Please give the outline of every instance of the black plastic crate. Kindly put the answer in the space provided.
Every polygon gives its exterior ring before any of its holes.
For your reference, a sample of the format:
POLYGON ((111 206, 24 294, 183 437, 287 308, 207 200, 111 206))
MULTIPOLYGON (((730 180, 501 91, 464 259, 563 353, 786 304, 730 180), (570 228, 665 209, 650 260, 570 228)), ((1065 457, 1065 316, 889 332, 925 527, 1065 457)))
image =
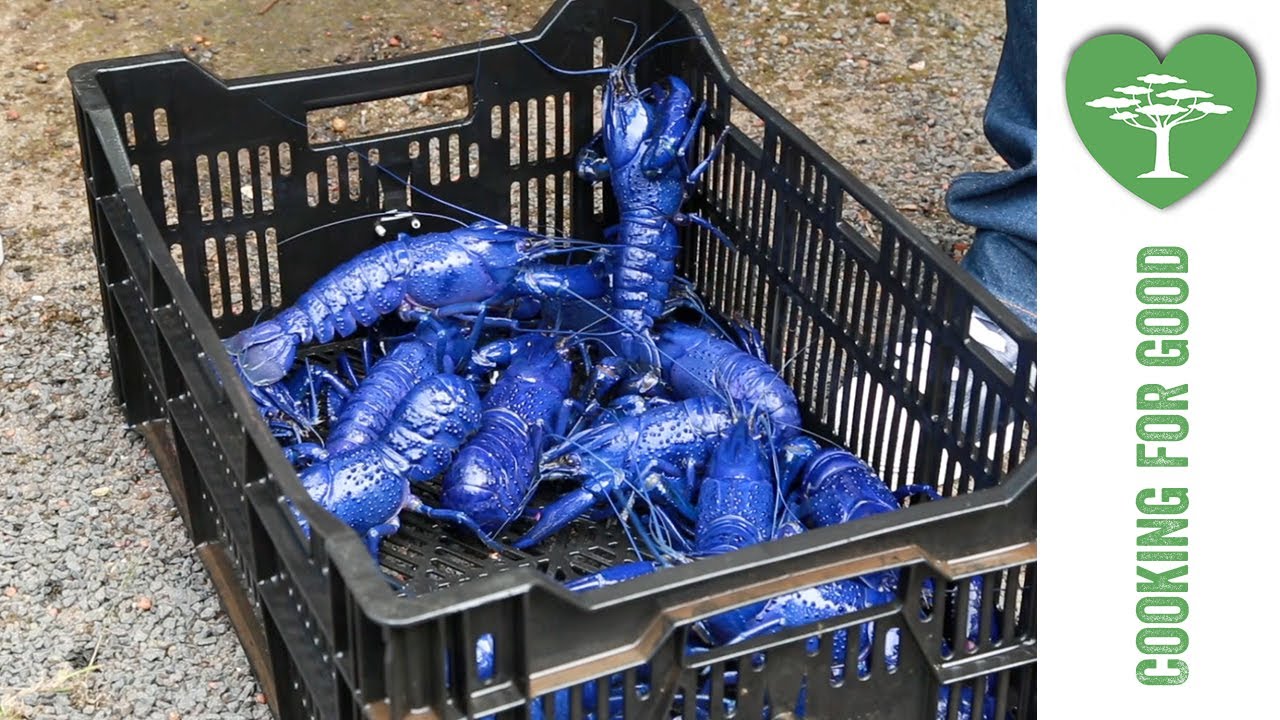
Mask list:
POLYGON ((420 597, 398 597, 381 577, 356 534, 310 502, 242 386, 218 382, 234 373, 218 341, 296 298, 315 278, 379 240, 367 225, 353 224, 293 236, 333 221, 399 208, 435 210, 351 152, 376 153, 380 164, 453 202, 540 230, 598 238, 615 210, 609 193, 572 177, 572 153, 591 136, 600 77, 554 75, 511 40, 495 40, 382 62, 222 82, 176 53, 80 65, 71 71, 116 393, 130 424, 145 435, 275 712, 283 718, 526 716, 538 702, 546 715, 579 717, 584 684, 626 683, 625 717, 700 716, 684 693, 703 684, 713 696, 711 717, 724 717, 723 697, 734 698, 738 715, 794 712, 802 689, 806 717, 934 718, 940 693, 950 698, 943 717, 960 718, 964 698, 996 697, 972 717, 1033 718, 1035 708, 1035 336, 888 205, 735 78, 696 5, 682 0, 627 3, 564 0, 522 39, 558 65, 580 68, 619 57, 636 22, 643 37, 677 15, 663 37, 697 37, 659 49, 641 66, 641 79, 679 73, 710 107, 698 155, 725 126, 732 126, 724 150, 689 205, 733 238, 733 251, 702 231, 685 231, 680 267, 718 314, 743 316, 762 330, 771 357, 797 392, 809 427, 838 440, 870 462, 894 488, 908 481, 936 483, 946 499, 697 562, 586 595, 570 595, 558 580, 628 559, 613 527, 583 522, 550 550, 492 559, 471 541, 410 517, 383 562, 416 578, 420 597), (695 620, 783 592, 894 566, 906 569, 899 602, 696 656, 684 655, 686 636, 695 620), (466 85, 473 111, 463 120, 339 143, 311 142, 299 121, 311 110, 466 85), (829 678, 833 633, 868 622, 898 631, 902 656, 894 673, 874 658, 868 677, 829 678), (1011 374, 965 337, 972 308, 984 308, 1020 344, 1019 366, 1011 374), (980 633, 970 643, 955 608, 969 607, 972 577, 983 577, 980 633), (475 642, 487 634, 495 643, 496 673, 486 681, 475 676, 475 642), (895 344, 913 329, 932 339, 930 357, 895 358, 895 344), (310 541, 301 537, 283 498, 300 507, 314 528, 310 541), (965 415, 950 400, 962 390, 975 399, 965 415), (936 604, 922 608, 920 587, 937 587, 936 604), (555 707, 569 686, 572 708, 555 707))

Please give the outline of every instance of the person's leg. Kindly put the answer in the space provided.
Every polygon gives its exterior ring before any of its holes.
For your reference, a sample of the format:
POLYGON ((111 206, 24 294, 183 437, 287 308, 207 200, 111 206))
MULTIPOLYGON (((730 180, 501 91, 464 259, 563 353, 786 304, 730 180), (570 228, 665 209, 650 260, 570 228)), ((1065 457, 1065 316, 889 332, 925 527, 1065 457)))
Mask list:
MULTIPOLYGON (((984 122, 987 140, 1009 165, 1009 170, 992 173, 970 173, 956 178, 947 196, 948 207, 954 218, 975 228, 976 240, 960 264, 1032 329, 1037 330, 1036 277, 1036 0, 1006 0, 1007 27, 1004 46, 989 98, 984 122)), ((996 359, 1012 369, 1018 361, 1018 346, 979 309, 969 326, 970 336, 988 348, 996 359)), ((952 372, 952 412, 958 412, 958 427, 969 427, 972 375, 962 384, 958 365, 952 372)), ((909 375, 917 343, 923 344, 920 363, 927 367, 932 340, 927 332, 921 338, 913 329, 909 341, 897 345, 898 362, 907 365, 909 375)), ((979 418, 982 427, 988 428, 987 450, 1013 446, 1014 423, 999 425, 988 418, 979 418), (997 433, 1006 434, 1002 446, 994 442, 997 433)), ((909 482, 944 482, 943 477, 914 478, 915 446, 908 455, 909 482)), ((985 394, 980 394, 974 407, 986 414, 985 394)), ((927 374, 918 374, 919 389, 924 392, 927 374)), ((1002 416, 997 404, 994 417, 1002 416)))
POLYGON ((970 173, 957 178, 947 194, 948 209, 958 221, 976 227, 976 239, 961 264, 1033 329, 1037 329, 1036 278, 1036 0, 1006 0, 1007 28, 1002 54, 989 99, 985 119, 985 131, 989 142, 1010 166, 1006 171, 991 173, 970 173))

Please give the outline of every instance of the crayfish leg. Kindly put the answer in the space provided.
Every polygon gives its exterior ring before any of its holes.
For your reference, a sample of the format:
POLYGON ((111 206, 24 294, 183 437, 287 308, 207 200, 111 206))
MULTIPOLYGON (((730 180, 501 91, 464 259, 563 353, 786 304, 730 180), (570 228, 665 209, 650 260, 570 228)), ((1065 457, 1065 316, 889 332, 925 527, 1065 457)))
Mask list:
MULTIPOLYGON (((687 169, 687 159, 689 150, 696 138, 707 110, 707 105, 705 101, 700 103, 685 135, 681 140, 677 149, 677 156, 687 169)), ((693 170, 687 173, 687 183, 691 184, 696 183, 699 178, 705 171, 709 160, 714 159, 714 155, 709 153, 707 159, 693 170)), ((710 152, 715 153, 719 148, 719 142, 710 152)))
POLYGON ((744 319, 740 318, 735 318, 729 321, 729 326, 739 347, 752 356, 763 362, 768 362, 767 352, 763 338, 759 331, 744 319))
POLYGON ((650 466, 656 475, 646 479, 643 487, 654 490, 687 520, 696 520, 698 515, 690 500, 693 494, 693 488, 697 486, 697 469, 694 463, 689 463, 683 468, 678 464, 663 460, 653 460, 650 466))
POLYGON ((365 539, 366 545, 375 562, 380 558, 380 547, 383 540, 388 537, 396 533, 400 528, 400 519, 394 516, 386 522, 375 526, 369 529, 366 533, 365 539))
POLYGON ((516 549, 525 550, 540 543, 592 508, 600 498, 600 494, 584 487, 565 494, 543 508, 535 525, 522 537, 516 540, 513 544, 516 549))
MULTIPOLYGON (((564 436, 575 419, 581 415, 584 409, 581 403, 572 398, 565 398, 555 412, 551 425, 552 433, 558 436, 564 436)), ((540 449, 544 446, 539 442, 533 446, 540 449)))
MULTIPOLYGON (((694 187, 710 166, 719 153, 728 135, 728 127, 720 135, 716 142, 703 160, 689 172, 686 178, 686 187, 694 187)), ((691 134, 696 132, 696 126, 691 130, 691 134)))
POLYGON ((274 437, 281 440, 289 440, 295 443, 302 442, 302 436, 297 426, 292 422, 274 419, 267 419, 268 427, 274 437))
POLYGON ((470 530, 488 547, 495 552, 504 554, 510 552, 511 548, 490 537, 469 515, 462 511, 437 508, 427 505, 417 498, 411 495, 406 505, 407 509, 425 516, 434 520, 460 525, 470 530))
POLYGON ((603 132, 598 132, 579 152, 575 161, 576 171, 580 179, 589 182, 598 182, 609 178, 611 169, 607 157, 604 152, 604 143, 603 132))
POLYGON ((681 213, 677 213, 672 217, 672 221, 677 225, 684 226, 691 225, 703 228, 708 231, 725 245, 728 249, 735 249, 732 240, 722 231, 712 223, 704 218, 695 214, 681 213))
POLYGON ((329 454, 323 446, 315 443, 297 443, 283 448, 283 452, 286 458, 292 464, 296 466, 303 462, 318 463, 328 459, 329 454))

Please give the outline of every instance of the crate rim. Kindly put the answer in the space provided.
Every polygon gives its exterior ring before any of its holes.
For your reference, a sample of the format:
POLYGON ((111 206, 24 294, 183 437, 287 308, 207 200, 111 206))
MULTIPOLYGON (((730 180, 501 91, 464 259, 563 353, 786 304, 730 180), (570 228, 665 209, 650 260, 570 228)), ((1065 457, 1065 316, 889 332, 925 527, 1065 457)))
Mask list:
MULTIPOLYGON (((786 574, 809 572, 825 564, 819 556, 839 553, 849 546, 869 542, 903 529, 923 525, 947 517, 1010 507, 1034 488, 1036 483, 1035 450, 998 486, 908 508, 859 520, 857 533, 850 533, 848 527, 834 526, 809 530, 801 535, 774 540, 683 565, 667 567, 658 572, 588 592, 574 593, 546 575, 527 566, 469 581, 447 589, 406 599, 387 593, 363 596, 362 605, 370 618, 391 627, 407 627, 536 588, 588 612, 655 597, 676 588, 697 588, 714 592, 716 585, 731 586, 737 582, 733 576, 746 571, 771 569, 786 574), (459 588, 470 588, 462 600, 453 597, 459 588), (378 603, 363 606, 364 598, 378 603)), ((954 570, 951 563, 940 561, 917 548, 915 556, 906 562, 887 562, 860 570, 855 574, 924 564, 949 581, 1026 562, 1022 559, 972 571, 954 570)), ((349 584, 356 587, 378 579, 371 568, 365 573, 367 552, 362 544, 354 547, 350 543, 329 552, 345 569, 360 569, 361 578, 348 576, 349 584)), ((821 579, 794 587, 798 590, 823 583, 821 579)), ((726 609, 727 605, 708 612, 726 609)))
MULTIPOLYGON (((370 620, 390 628, 409 626, 535 589, 555 594, 587 612, 651 597, 675 586, 701 587, 730 582, 731 570, 772 568, 799 573, 820 565, 813 551, 830 552, 898 530, 959 513, 1010 505, 1026 491, 1035 492, 1036 453, 1035 449, 995 487, 861 520, 856 535, 843 525, 809 531, 799 538, 786 538, 748 548, 585 594, 572 594, 544 574, 525 567, 459 584, 442 591, 411 598, 397 597, 368 562, 365 545, 348 526, 320 509, 303 490, 295 472, 261 422, 244 423, 245 437, 264 461, 266 479, 306 515, 313 529, 309 562, 330 561, 324 570, 341 572, 355 601, 370 620)), ((172 301, 182 311, 201 350, 223 343, 169 253, 130 172, 122 135, 98 81, 99 74, 149 65, 182 63, 194 66, 230 91, 267 87, 293 79, 333 77, 391 63, 411 65, 455 55, 542 38, 573 0, 557 0, 530 30, 512 37, 483 40, 380 61, 290 71, 224 80, 182 54, 171 51, 77 64, 67 71, 73 91, 98 136, 120 195, 142 242, 151 246, 159 273, 172 290, 172 301)), ((985 311, 1033 357, 1037 335, 894 208, 742 82, 730 66, 701 9, 691 0, 662 0, 684 17, 732 95, 755 103, 759 111, 788 135, 788 139, 825 165, 839 186, 885 219, 894 232, 925 253, 985 311)), ((239 418, 256 416, 255 406, 246 389, 234 382, 224 387, 233 413, 239 418)), ((227 352, 204 353, 220 377, 236 376, 227 352)), ((956 579, 945 569, 921 556, 910 563, 926 562, 947 579, 956 579)), ((327 98, 318 108, 361 99, 327 98)), ((277 542, 299 542, 295 531, 288 538, 272 537, 277 542)), ((399 90, 372 94, 371 98, 395 96, 399 90)), ((275 519, 284 521, 284 507, 275 519)))

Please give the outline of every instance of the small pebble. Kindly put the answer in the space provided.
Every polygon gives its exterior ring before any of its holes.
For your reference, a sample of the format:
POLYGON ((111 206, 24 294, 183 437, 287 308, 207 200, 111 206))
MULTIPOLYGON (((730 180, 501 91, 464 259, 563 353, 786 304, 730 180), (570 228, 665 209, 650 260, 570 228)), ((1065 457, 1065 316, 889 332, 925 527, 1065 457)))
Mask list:
POLYGON ((18 112, 13 110, 8 110, 5 114, 6 121, 14 121, 18 120, 20 116, 18 112))
POLYGON ((340 117, 335 117, 331 122, 331 126, 334 131, 338 133, 344 133, 348 128, 348 122, 344 119, 340 117))
POLYGON ((13 586, 7 586, 4 591, 4 596, 11 598, 16 596, 19 592, 17 588, 13 586))
POLYGON ((93 497, 100 498, 107 496, 111 491, 110 487, 104 486, 93 489, 89 492, 93 497))
POLYGON ((926 66, 926 62, 924 60, 920 60, 915 62, 908 64, 908 68, 914 71, 920 71, 924 70, 926 66))
POLYGON ((151 610, 153 606, 153 601, 149 597, 144 595, 139 597, 136 601, 135 604, 138 609, 145 612, 151 610))
POLYGON ((254 695, 254 700, 259 704, 267 704, 267 699, 264 693, 259 692, 254 695))
POLYGON ((198 35, 194 35, 192 39, 194 43, 199 44, 203 44, 205 41, 205 37, 201 35, 197 34, 198 35))
POLYGON ((884 11, 876 12, 875 19, 878 24, 890 24, 894 17, 888 12, 884 11))
POLYGON ((399 47, 401 44, 401 39, 397 36, 392 36, 387 40, 387 44, 392 47, 399 47))

